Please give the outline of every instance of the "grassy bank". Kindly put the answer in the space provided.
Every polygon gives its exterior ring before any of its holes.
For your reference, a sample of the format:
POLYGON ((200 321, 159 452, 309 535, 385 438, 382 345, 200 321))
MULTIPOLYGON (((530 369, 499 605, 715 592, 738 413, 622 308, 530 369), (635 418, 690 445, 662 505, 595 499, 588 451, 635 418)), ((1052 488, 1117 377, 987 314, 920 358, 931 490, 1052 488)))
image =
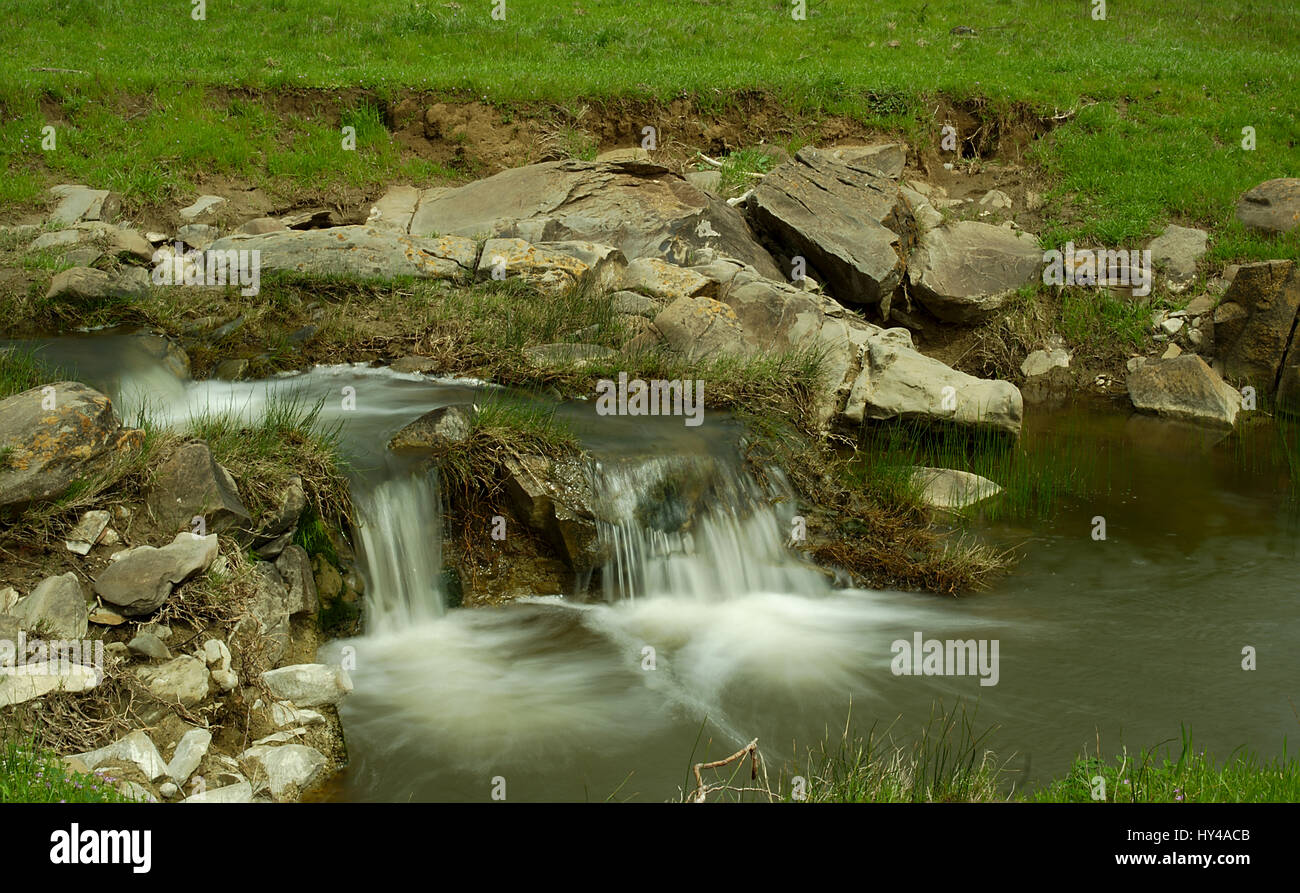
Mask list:
POLYGON ((152 0, 134 4, 28 0, 0 36, 5 62, 0 74, 0 154, 9 173, 0 201, 12 210, 37 203, 50 179, 114 187, 134 206, 189 196, 203 183, 230 179, 324 191, 468 174, 431 161, 386 129, 402 98, 478 100, 503 112, 502 122, 541 114, 558 134, 567 126, 591 132, 597 145, 628 144, 649 123, 670 143, 679 116, 719 117, 739 107, 773 141, 813 138, 827 116, 841 116, 932 148, 944 123, 956 125, 965 156, 1011 160, 1025 148, 1053 181, 1045 241, 1092 238, 1111 245, 1134 243, 1171 218, 1215 228, 1214 260, 1278 256, 1278 247, 1244 233, 1230 213, 1238 193, 1265 179, 1296 174, 1300 125, 1292 113, 1300 96, 1300 9, 1284 1, 1226 5, 1204 0, 1175 5, 1149 0, 1110 4, 1105 21, 1093 20, 1090 2, 1012 2, 972 7, 957 0, 884 0, 866 7, 850 0, 812 0, 805 21, 794 20, 787 4, 702 3, 672 0, 634 6, 608 0, 558 7, 543 0, 511 0, 501 21, 488 5, 399 0, 270 0, 233 8, 210 4, 203 22, 191 18, 191 6, 152 0), (600 104, 629 97, 657 103, 655 120, 617 120, 621 107, 600 104), (337 134, 341 125, 356 127, 357 151, 343 151, 337 134), (39 145, 44 125, 55 127, 58 148, 48 152, 39 145), (1256 149, 1243 149, 1242 127, 1255 128, 1256 149))
POLYGON ((95 775, 87 775, 67 769, 57 754, 39 747, 35 742, 8 736, 0 736, 0 803, 117 803, 134 802, 132 798, 119 793, 108 778, 95 775))

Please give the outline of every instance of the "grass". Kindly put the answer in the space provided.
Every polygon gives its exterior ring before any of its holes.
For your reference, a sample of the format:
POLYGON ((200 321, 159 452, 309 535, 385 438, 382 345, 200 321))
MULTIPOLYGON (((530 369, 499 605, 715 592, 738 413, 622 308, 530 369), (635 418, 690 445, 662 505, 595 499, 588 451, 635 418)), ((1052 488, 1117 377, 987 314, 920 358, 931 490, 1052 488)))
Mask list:
POLYGON ((775 164, 777 159, 760 148, 746 148, 729 154, 721 160, 719 192, 724 195, 737 195, 746 191, 755 181, 754 174, 766 174, 775 164))
POLYGON ((4 736, 0 741, 0 803, 129 803, 135 800, 118 792, 108 780, 97 775, 87 775, 67 770, 57 754, 38 746, 34 740, 22 740, 12 736, 4 736))
POLYGON ((56 380, 57 373, 42 362, 34 351, 21 347, 0 348, 0 400, 31 389, 50 381, 56 380))
POLYGON ((1195 748, 1190 730, 1184 729, 1177 749, 1148 748, 1131 755, 1126 749, 1108 761, 1085 753, 1076 760, 1065 778, 1056 781, 1027 797, 1033 802, 1074 803, 1104 801, 1120 803, 1300 802, 1300 763, 1284 751, 1282 757, 1266 760, 1243 747, 1222 760, 1195 748))
POLYGON ((47 176, 116 188, 133 204, 192 194, 201 175, 313 184, 320 192, 355 184, 435 176, 434 165, 400 152, 366 105, 392 104, 413 93, 484 99, 502 108, 536 101, 570 108, 599 98, 640 97, 666 104, 686 96, 702 116, 722 114, 758 91, 803 120, 788 126, 792 137, 824 115, 843 115, 930 146, 948 117, 958 122, 967 151, 987 156, 1015 127, 1055 128, 1029 152, 1053 180, 1048 207, 1072 206, 1052 222, 1054 236, 1121 246, 1148 237, 1169 219, 1214 228, 1217 260, 1273 257, 1295 244, 1248 237, 1232 217, 1237 195, 1265 179, 1295 174, 1300 123, 1292 113, 1300 96, 1300 9, 1285 1, 1227 5, 1208 0, 1172 5, 1156 0, 1111 4, 1105 21, 1095 21, 1085 0, 1048 4, 1019 0, 974 7, 956 0, 886 0, 866 6, 846 0, 818 0, 798 22, 784 4, 743 4, 664 0, 649 6, 597 0, 570 9, 538 0, 513 0, 504 21, 493 20, 488 7, 393 0, 267 0, 239 10, 211 7, 204 22, 191 19, 189 6, 146 0, 126 9, 120 2, 29 0, 0 37, 6 66, 0 73, 0 152, 8 172, 0 198, 10 208, 39 201, 47 176), (258 103, 258 90, 316 98, 329 115, 314 115, 310 101, 288 102, 288 116, 258 103), (343 152, 334 123, 345 109, 359 122, 357 152, 343 152), (41 127, 55 126, 58 149, 40 149, 41 127), (1242 148, 1245 126, 1256 129, 1256 149, 1242 148), (972 27, 975 37, 952 36, 954 25, 972 27))

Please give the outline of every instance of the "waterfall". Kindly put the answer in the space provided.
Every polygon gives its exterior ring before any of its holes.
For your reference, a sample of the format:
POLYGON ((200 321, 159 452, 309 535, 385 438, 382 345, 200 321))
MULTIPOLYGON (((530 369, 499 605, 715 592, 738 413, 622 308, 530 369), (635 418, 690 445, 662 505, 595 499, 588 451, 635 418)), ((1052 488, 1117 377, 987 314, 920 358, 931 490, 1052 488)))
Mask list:
POLYGON ((774 474, 767 493, 745 473, 737 456, 655 458, 596 464, 593 473, 593 489, 603 508, 599 531, 610 557, 601 575, 605 600, 665 596, 706 601, 727 601, 755 593, 825 594, 830 587, 824 573, 798 559, 791 549, 793 496, 783 478, 774 474))
POLYGON ((442 591, 441 504, 436 471, 407 468, 390 457, 378 482, 372 476, 353 478, 352 491, 355 509, 358 515, 357 544, 366 583, 368 628, 373 632, 388 632, 444 615, 446 606, 442 591))

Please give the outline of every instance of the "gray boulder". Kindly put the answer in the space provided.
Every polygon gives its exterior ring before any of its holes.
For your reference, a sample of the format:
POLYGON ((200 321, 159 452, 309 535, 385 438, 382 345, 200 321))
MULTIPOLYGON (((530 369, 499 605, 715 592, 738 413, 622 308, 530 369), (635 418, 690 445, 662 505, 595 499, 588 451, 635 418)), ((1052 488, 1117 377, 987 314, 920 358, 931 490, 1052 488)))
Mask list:
POLYGON ((355 225, 322 229, 282 231, 257 234, 237 234, 219 239, 210 246, 209 251, 259 250, 262 272, 291 272, 321 275, 348 275, 363 278, 391 279, 397 277, 456 279, 472 276, 478 255, 478 246, 472 239, 446 235, 433 238, 418 238, 372 227, 355 225))
POLYGON ((824 154, 805 149, 767 175, 754 191, 748 207, 757 229, 791 256, 803 256, 809 266, 819 272, 834 295, 845 302, 875 304, 887 299, 902 281, 911 241, 915 238, 915 225, 895 182, 883 176, 872 166, 855 162, 839 162, 824 154))
POLYGON ((93 588, 103 601, 113 605, 125 616, 138 616, 151 613, 163 604, 176 586, 198 573, 205 571, 218 556, 218 539, 216 533, 202 537, 183 532, 176 535, 172 543, 161 548, 143 546, 132 549, 102 570, 94 581, 93 588))
POLYGON ((1276 387, 1300 306, 1300 266, 1289 259, 1241 265, 1215 316, 1215 335, 1226 376, 1236 382, 1253 386, 1262 394, 1272 394, 1276 387), (1226 318, 1230 306, 1239 307, 1244 314, 1239 326, 1226 318), (1223 323, 1219 323, 1220 311, 1226 316, 1223 323))
POLYGON ((246 767, 255 791, 265 788, 269 790, 274 800, 281 801, 294 800, 320 778, 328 762, 320 752, 306 745, 285 744, 278 746, 260 745, 248 749, 239 756, 246 767))
POLYGON ((700 191, 675 172, 646 161, 631 160, 596 162, 570 160, 539 163, 509 170, 457 188, 430 190, 423 193, 410 223, 410 233, 417 236, 435 233, 473 238, 519 238, 536 244, 575 239, 617 247, 627 259, 658 257, 685 267, 694 248, 710 247, 745 260, 772 277, 780 275, 770 256, 757 242, 741 214, 727 204, 700 191))
POLYGON ((165 703, 190 707, 202 702, 208 696, 210 689, 210 676, 204 661, 190 656, 181 656, 160 665, 142 667, 136 670, 136 674, 154 696, 165 703))
POLYGON ((1153 263, 1164 272, 1171 290, 1180 291, 1195 280, 1197 261, 1208 251, 1208 233, 1200 229, 1190 228, 1169 224, 1162 233, 1148 244, 1153 263))
POLYGON ((85 593, 79 579, 75 573, 69 572, 61 575, 49 577, 41 581, 28 597, 19 601, 13 612, 26 629, 44 628, 54 639, 82 639, 87 635, 89 615, 85 593))
POLYGON ((298 664, 267 671, 261 674, 261 680, 271 694, 280 701, 287 701, 300 708, 336 704, 353 689, 350 677, 341 667, 323 664, 298 664))
POLYGON ((123 428, 115 416, 109 398, 79 382, 61 381, 16 394, 0 402, 0 449, 7 457, 0 467, 0 510, 9 507, 19 508, 61 496, 73 481, 96 473, 109 466, 116 452, 137 448, 143 443, 143 431, 123 428))
POLYGON ((290 615, 305 614, 315 614, 319 607, 314 577, 312 571, 310 558, 304 549, 297 545, 288 545, 280 554, 274 564, 287 590, 286 607, 290 615))
POLYGON ((49 218, 52 223, 63 225, 71 225, 80 221, 111 220, 116 217, 120 210, 120 199, 116 194, 106 190, 91 189, 83 185, 64 184, 51 187, 49 191, 58 198, 59 202, 49 218))
POLYGON ((916 296, 923 306, 941 320, 956 323, 975 323, 1000 308, 1009 294, 1041 277, 1043 254, 1035 237, 1008 228, 971 221, 960 221, 923 231, 908 274, 916 296))
POLYGON ((1241 395, 1224 381, 1199 356, 1189 353, 1167 359, 1149 361, 1133 369, 1127 376, 1128 392, 1133 404, 1138 410, 1173 419, 1231 428, 1241 407, 1241 395))
POLYGON ((1238 202, 1236 210, 1237 217, 1246 228, 1265 235, 1274 235, 1290 232, 1300 226, 1300 178, 1279 178, 1264 182, 1243 194, 1238 202))
POLYGON ((394 451, 424 451, 439 453, 468 439, 471 433, 473 421, 473 407, 464 405, 449 405, 432 410, 404 427, 389 440, 388 448, 394 451))
POLYGON ((229 472, 215 461, 208 446, 201 441, 192 441, 179 446, 156 470, 146 498, 146 505, 162 529, 168 532, 192 530, 194 517, 203 518, 205 532, 247 531, 252 519, 240 500, 235 482, 229 472))

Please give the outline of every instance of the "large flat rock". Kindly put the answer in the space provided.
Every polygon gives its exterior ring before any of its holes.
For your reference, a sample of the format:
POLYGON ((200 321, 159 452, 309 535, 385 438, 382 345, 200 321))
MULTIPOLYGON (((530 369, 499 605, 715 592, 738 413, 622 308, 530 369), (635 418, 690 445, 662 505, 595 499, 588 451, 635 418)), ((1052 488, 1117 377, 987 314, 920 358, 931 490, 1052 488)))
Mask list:
POLYGON ((922 234, 909 271, 909 279, 920 303, 940 320, 956 323, 975 323, 1000 308, 1008 295, 1039 278, 1043 267, 1043 253, 1034 236, 1007 228, 973 221, 962 221, 925 230, 922 234))
POLYGON ((473 239, 450 235, 428 238, 415 237, 398 231, 371 226, 354 225, 312 230, 293 230, 255 234, 237 234, 219 239, 209 247, 208 251, 259 250, 262 273, 272 271, 387 279, 402 277, 448 279, 472 276, 478 256, 478 245, 473 239))
POLYGON ((1232 427, 1241 406, 1241 395, 1223 380, 1196 354, 1183 354, 1176 357, 1147 362, 1129 373, 1127 383, 1130 398, 1137 409, 1167 418, 1224 427, 1232 427))
POLYGON ((802 256, 823 277, 831 292, 840 301, 873 305, 890 296, 903 279, 909 244, 916 228, 893 180, 881 174, 873 162, 850 160, 838 161, 829 154, 805 149, 764 178, 750 199, 750 212, 757 228, 790 257, 802 256))
MULTIPOLYGON (((752 264, 766 275, 780 277, 773 259, 757 242, 739 211, 695 188, 679 174, 649 162, 633 160, 594 162, 568 160, 535 164, 509 170, 458 188, 425 191, 412 213, 410 232, 413 236, 450 235, 471 238, 519 238, 536 243, 578 240, 618 247, 628 259, 653 256, 685 267, 696 249, 711 248, 752 264)), ((394 196, 391 205, 400 205, 400 197, 394 196)))

